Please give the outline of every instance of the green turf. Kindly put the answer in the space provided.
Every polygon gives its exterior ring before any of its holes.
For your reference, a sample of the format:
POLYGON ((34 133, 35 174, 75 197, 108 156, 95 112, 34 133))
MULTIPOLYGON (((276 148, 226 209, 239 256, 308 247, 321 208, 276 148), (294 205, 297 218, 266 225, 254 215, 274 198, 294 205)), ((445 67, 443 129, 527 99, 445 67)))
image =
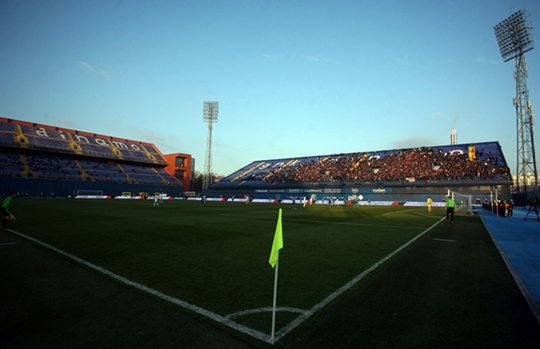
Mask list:
MULTIPOLYGON (((282 348, 536 348, 540 338, 538 324, 520 293, 478 217, 457 216, 455 224, 441 223, 311 317, 273 346, 282 348)), ((267 262, 277 216, 278 205, 208 203, 204 208, 194 202, 167 202, 155 209, 150 202, 39 200, 16 200, 13 209, 18 218, 11 227, 138 282, 222 315, 271 305, 273 271, 267 262)), ((0 230, 0 242, 17 242, 0 248, 0 347, 109 348, 262 348, 270 345, 114 280, 13 234, 0 230)), ((293 209, 285 204, 283 218, 285 247, 281 254, 278 305, 308 309, 363 270, 437 221, 443 214, 442 208, 429 215, 421 208, 385 207, 314 207, 293 209)), ((234 320, 265 333, 270 332, 270 313, 247 315, 234 320)), ((296 314, 279 312, 278 329, 294 320, 296 314)))
MULTIPOLYGON (((204 207, 195 202, 165 202, 159 207, 153 207, 150 201, 96 201, 60 200, 43 202, 39 200, 21 200, 17 202, 18 220, 13 228, 106 269, 169 295, 222 315, 270 306, 272 301, 273 271, 267 263, 276 223, 278 206, 259 204, 227 204, 209 201, 204 207)), ((280 262, 278 305, 303 309, 309 309, 364 270, 432 225, 440 216, 442 212, 431 214, 420 208, 340 207, 314 206, 307 208, 284 206, 283 223, 285 247, 282 251, 280 262)), ((256 315, 235 320, 250 326, 260 327, 256 315)), ((289 316, 281 316, 277 325, 282 326, 289 316)))
POLYGON ((287 340, 301 343, 290 347, 301 348, 354 347, 375 348, 537 348, 540 341, 540 327, 510 275, 478 216, 458 216, 454 223, 441 223, 434 231, 418 240, 399 256, 382 265, 376 272, 371 274, 351 292, 344 295, 333 305, 315 316, 310 323, 287 340))

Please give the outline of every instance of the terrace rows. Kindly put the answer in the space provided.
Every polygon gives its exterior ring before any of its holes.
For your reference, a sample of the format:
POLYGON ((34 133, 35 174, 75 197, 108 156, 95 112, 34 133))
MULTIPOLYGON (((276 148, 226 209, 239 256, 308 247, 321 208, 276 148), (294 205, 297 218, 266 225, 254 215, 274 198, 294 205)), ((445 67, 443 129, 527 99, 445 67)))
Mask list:
POLYGON ((133 163, 128 164, 115 162, 110 160, 101 160, 93 158, 84 158, 48 153, 24 153, 3 149, 0 153, 0 176, 11 177, 22 177, 40 179, 91 181, 118 183, 170 185, 178 183, 177 179, 166 172, 163 168, 133 163))
POLYGON ((15 124, 6 122, 1 119, 0 126, 0 146, 4 146, 21 149, 29 149, 58 152, 62 153, 112 159, 164 165, 166 162, 154 146, 150 144, 127 140, 122 140, 110 137, 65 130, 48 128, 46 129, 38 125, 15 124))
POLYGON ((218 185, 226 185, 250 183, 260 185, 294 183, 368 182, 423 182, 465 180, 500 180, 507 181, 511 180, 511 175, 498 142, 488 142, 469 145, 458 145, 434 147, 427 147, 371 152, 363 152, 311 157, 261 161, 256 161, 222 180, 218 185))

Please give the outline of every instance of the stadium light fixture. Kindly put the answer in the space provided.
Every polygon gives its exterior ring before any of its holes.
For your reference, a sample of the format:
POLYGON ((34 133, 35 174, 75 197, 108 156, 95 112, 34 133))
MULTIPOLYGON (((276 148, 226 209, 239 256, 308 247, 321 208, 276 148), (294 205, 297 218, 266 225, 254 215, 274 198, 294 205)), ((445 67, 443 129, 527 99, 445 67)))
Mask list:
POLYGON ((203 120, 207 122, 217 122, 218 118, 218 110, 219 112, 218 102, 214 102, 206 101, 203 104, 203 120))
POLYGON ((532 29, 529 25, 529 15, 524 9, 516 12, 506 19, 494 26, 495 35, 497 39, 501 56, 502 56, 504 62, 507 62, 533 49, 534 47, 532 33, 528 29, 532 29))
POLYGON ((208 123, 208 128, 207 145, 205 161, 205 172, 203 178, 203 185, 202 189, 206 190, 211 182, 212 172, 212 135, 213 123, 217 122, 218 118, 218 110, 219 112, 218 102, 212 101, 204 101, 203 104, 203 121, 208 123))
POLYGON ((497 39, 501 56, 505 63, 515 58, 516 97, 514 99, 514 104, 516 111, 517 147, 517 157, 516 188, 518 194, 527 195, 527 186, 531 185, 538 186, 538 179, 535 150, 534 146, 533 117, 532 107, 529 97, 529 92, 527 84, 528 71, 525 53, 534 48, 532 32, 532 26, 530 25, 528 12, 521 10, 516 12, 506 19, 494 26, 495 35, 497 39), (530 181, 530 177, 533 177, 533 182, 530 181))

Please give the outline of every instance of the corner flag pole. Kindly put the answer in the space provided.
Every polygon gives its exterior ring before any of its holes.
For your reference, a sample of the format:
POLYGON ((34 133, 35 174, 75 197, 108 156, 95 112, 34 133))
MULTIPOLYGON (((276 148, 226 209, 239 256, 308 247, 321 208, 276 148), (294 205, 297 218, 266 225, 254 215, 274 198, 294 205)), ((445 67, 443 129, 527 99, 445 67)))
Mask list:
POLYGON ((271 339, 271 344, 274 344, 275 330, 276 307, 277 301, 277 292, 278 276, 279 254, 279 250, 283 248, 282 218, 282 210, 280 207, 278 214, 278 218, 274 238, 270 255, 269 260, 270 265, 275 269, 274 291, 273 294, 272 320, 271 339))
POLYGON ((275 328, 276 311, 277 299, 277 292, 278 276, 279 256, 277 262, 276 260, 275 271, 274 290, 273 295, 273 299, 272 318, 271 339, 271 344, 274 344, 275 328))

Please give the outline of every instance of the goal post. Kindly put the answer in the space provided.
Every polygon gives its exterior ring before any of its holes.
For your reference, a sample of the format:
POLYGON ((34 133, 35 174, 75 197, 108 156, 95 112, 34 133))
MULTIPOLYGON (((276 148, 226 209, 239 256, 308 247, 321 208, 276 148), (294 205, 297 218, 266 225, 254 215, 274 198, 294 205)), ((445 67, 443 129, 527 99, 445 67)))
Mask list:
POLYGON ((75 199, 111 199, 111 195, 105 195, 103 194, 103 190, 98 190, 78 189, 80 190, 76 190, 76 194, 75 199))
POLYGON ((456 203, 456 209, 464 209, 465 211, 468 215, 472 215, 473 211, 472 194, 464 194, 456 192, 450 192, 453 197, 456 203))
POLYGON ((82 189, 78 189, 76 192, 76 196, 103 196, 103 190, 94 190, 82 189))

